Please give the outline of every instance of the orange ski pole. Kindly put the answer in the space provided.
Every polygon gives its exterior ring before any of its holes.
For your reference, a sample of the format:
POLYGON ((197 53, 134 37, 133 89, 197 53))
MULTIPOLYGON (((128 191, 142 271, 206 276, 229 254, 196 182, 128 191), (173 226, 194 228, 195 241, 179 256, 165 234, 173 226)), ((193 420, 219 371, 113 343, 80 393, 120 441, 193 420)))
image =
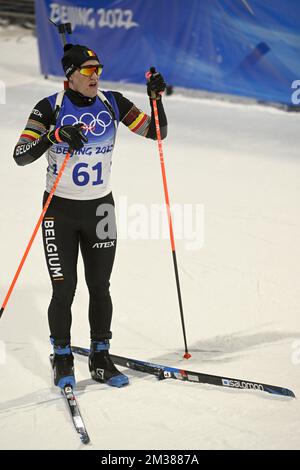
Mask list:
MULTIPOLYGON (((158 114, 157 103, 155 99, 152 99, 156 130, 159 154, 162 174, 163 184, 169 225, 170 237, 172 252, 175 274, 178 297, 181 320, 184 341, 185 353, 183 357, 188 360, 191 356, 188 350, 184 317, 180 284, 177 262, 176 254, 174 233, 173 229, 172 216, 170 207, 169 196, 166 174, 163 151, 159 120, 158 114)), ((150 71, 150 75, 146 74, 146 77, 149 79, 152 73, 155 73, 155 68, 151 66, 150 71)))
POLYGON ((69 149, 67 154, 60 169, 54 184, 48 197, 34 230, 23 256, 9 288, 1 308, 0 311, 0 318, 2 317, 4 310, 13 290, 26 259, 43 219, 46 212, 49 206, 60 179, 68 161, 71 155, 71 149, 69 149))

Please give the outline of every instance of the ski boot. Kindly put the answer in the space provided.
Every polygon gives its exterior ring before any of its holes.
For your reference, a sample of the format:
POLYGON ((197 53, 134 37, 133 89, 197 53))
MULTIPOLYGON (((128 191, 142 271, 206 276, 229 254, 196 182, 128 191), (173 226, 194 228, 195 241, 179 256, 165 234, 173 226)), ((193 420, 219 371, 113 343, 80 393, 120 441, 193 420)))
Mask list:
POLYGON ((91 344, 89 359, 89 368, 91 375, 92 379, 98 382, 105 383, 111 386, 117 387, 121 387, 127 385, 129 381, 128 377, 120 372, 115 366, 109 354, 109 340, 105 340, 103 341, 92 341, 91 344))
POLYGON ((64 345, 57 345, 51 341, 53 345, 54 350, 54 354, 50 354, 50 359, 54 374, 54 384, 62 389, 67 385, 70 385, 74 390, 75 386, 74 365, 74 358, 71 349, 70 344, 64 345))

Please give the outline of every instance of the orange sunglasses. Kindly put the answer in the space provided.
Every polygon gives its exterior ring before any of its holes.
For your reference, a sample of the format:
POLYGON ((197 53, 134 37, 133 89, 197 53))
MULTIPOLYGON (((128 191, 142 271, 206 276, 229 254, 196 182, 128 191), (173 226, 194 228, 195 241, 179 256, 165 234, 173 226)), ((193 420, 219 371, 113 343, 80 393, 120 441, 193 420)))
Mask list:
POLYGON ((94 73, 95 73, 99 76, 100 76, 103 70, 103 65, 101 64, 97 65, 89 65, 83 66, 79 68, 78 69, 80 73, 81 74, 85 76, 90 76, 94 73))

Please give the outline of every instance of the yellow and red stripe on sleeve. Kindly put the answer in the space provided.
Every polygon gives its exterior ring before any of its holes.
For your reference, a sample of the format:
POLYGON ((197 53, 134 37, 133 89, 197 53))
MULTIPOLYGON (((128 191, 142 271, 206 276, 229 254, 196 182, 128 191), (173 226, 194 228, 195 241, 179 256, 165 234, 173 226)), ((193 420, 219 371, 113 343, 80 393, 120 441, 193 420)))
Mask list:
POLYGON ((150 117, 146 114, 142 112, 143 113, 140 113, 138 117, 128 126, 131 131, 141 135, 145 135, 147 132, 149 127, 150 121, 150 117))
POLYGON ((28 129, 25 129, 22 133, 20 138, 23 139, 35 140, 39 138, 41 134, 38 133, 28 129))
POLYGON ((146 120, 147 119, 147 115, 144 113, 140 113, 140 114, 129 126, 130 130, 131 130, 134 132, 136 132, 143 124, 146 120))
POLYGON ((144 136, 147 134, 151 120, 151 119, 148 115, 141 111, 134 105, 132 107, 123 119, 122 122, 132 131, 140 135, 144 136))

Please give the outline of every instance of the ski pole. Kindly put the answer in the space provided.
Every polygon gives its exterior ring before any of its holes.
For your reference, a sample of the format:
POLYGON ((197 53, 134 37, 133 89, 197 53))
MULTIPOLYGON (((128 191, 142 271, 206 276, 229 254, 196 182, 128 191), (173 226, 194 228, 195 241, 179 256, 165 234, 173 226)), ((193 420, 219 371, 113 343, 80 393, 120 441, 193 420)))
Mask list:
POLYGON ((56 179, 50 192, 34 230, 23 256, 9 288, 1 308, 0 311, 0 318, 1 318, 5 309, 7 303, 13 290, 18 278, 32 245, 45 214, 49 206, 60 179, 68 161, 71 155, 71 149, 69 148, 68 152, 59 171, 58 175, 56 179))
MULTIPOLYGON (((159 121, 156 99, 152 99, 156 130, 159 154, 162 174, 163 184, 168 218, 170 237, 173 260, 176 282, 179 305, 183 335, 184 341, 185 353, 183 357, 188 360, 191 356, 188 350, 185 325, 181 293, 179 275, 177 263, 175 243, 173 228, 172 217, 170 206, 168 188, 166 174, 164 159, 162 142, 159 121)), ((151 67, 149 72, 145 75, 149 79, 152 73, 155 73, 155 68, 151 67)))
MULTIPOLYGON (((9 289, 0 310, 0 318, 2 317, 4 310, 12 292, 32 245, 39 228, 42 222, 44 216, 49 206, 57 186, 60 180, 62 174, 70 157, 72 152, 70 147, 67 154, 65 158, 49 195, 34 230, 26 249, 19 265, 9 289)), ((66 33, 72 34, 72 27, 71 23, 56 24, 56 23, 49 19, 50 22, 57 28, 60 35, 63 47, 66 45, 66 33)))

